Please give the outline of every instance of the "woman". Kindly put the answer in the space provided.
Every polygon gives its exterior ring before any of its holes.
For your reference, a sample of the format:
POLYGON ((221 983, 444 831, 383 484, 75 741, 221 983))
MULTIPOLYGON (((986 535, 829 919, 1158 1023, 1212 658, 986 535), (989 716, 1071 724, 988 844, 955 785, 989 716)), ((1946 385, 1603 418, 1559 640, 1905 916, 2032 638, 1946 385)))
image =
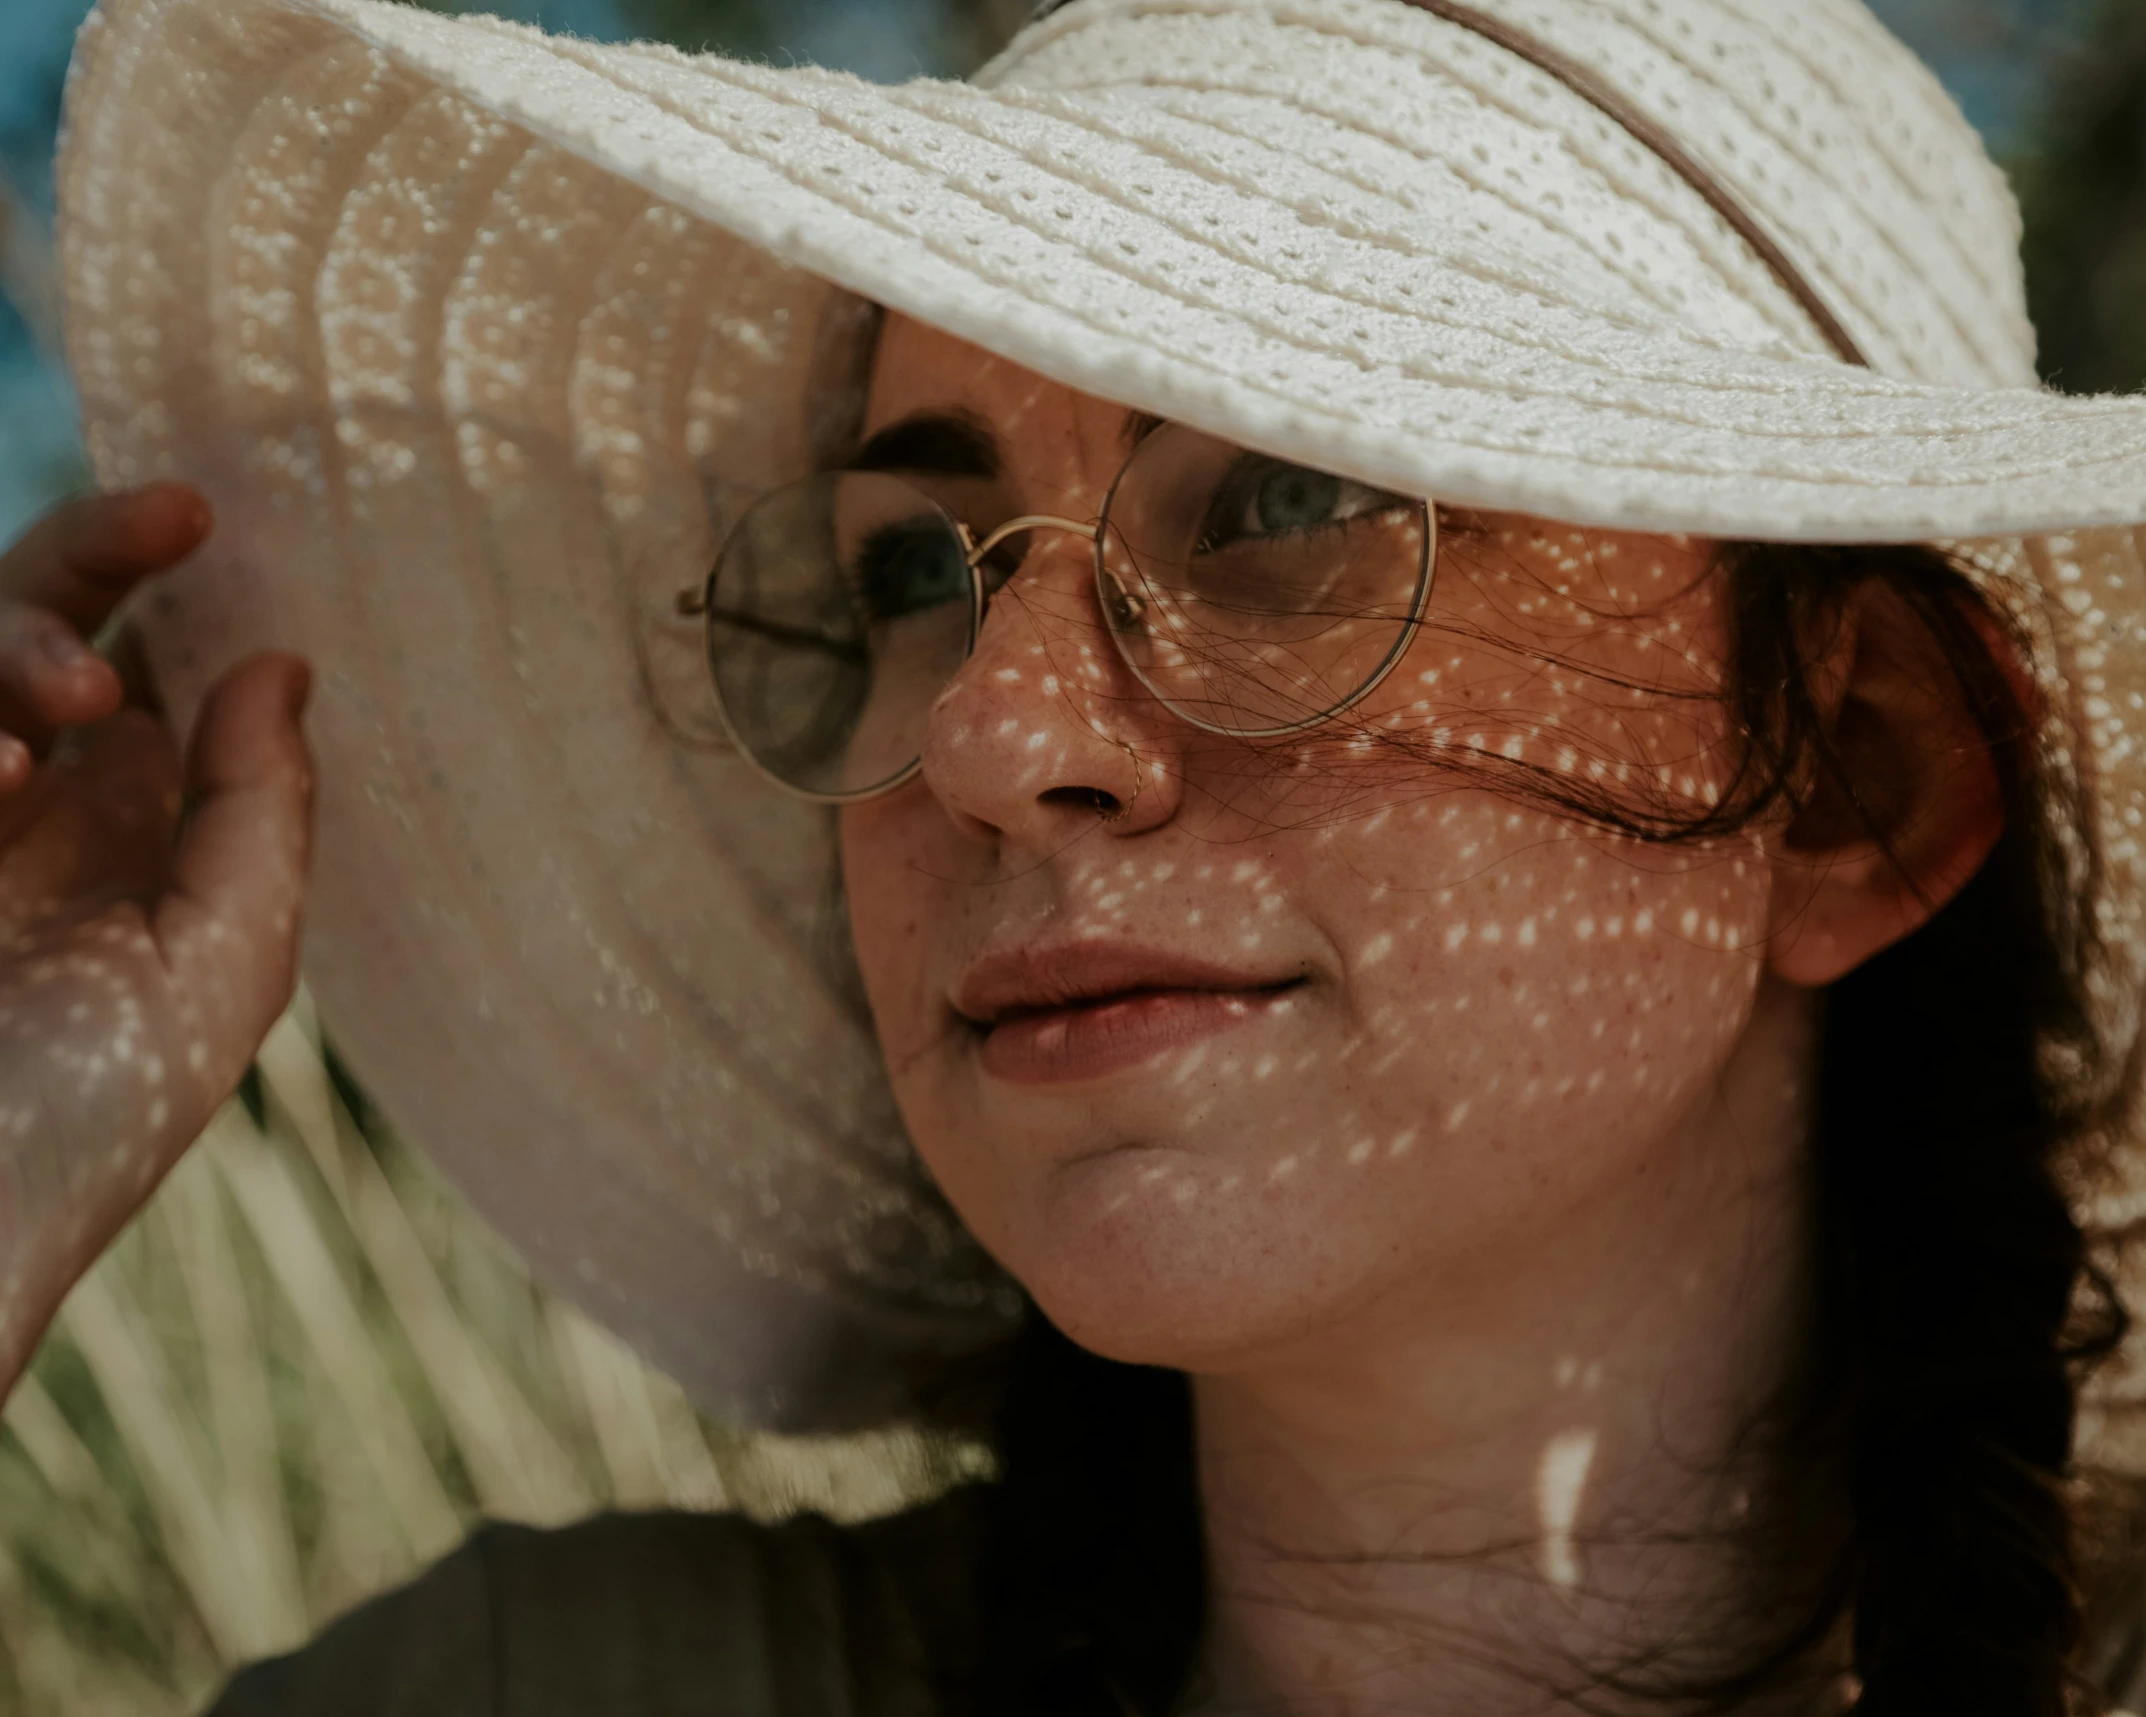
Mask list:
POLYGON ((160 684, 193 726, 184 786, 170 743, 80 640, 211 529, 197 489, 156 486, 61 513, 8 560, 10 1287, 10 1361, 227 1090, 289 990, 308 837, 304 665, 248 645, 296 639, 324 659, 316 973, 362 1070, 533 1255, 709 1389, 789 1417, 995 1415, 1001 1481, 856 1533, 662 1518, 492 1535, 226 1696, 251 1711, 2070 1711, 2136 1673, 2122 1491, 2121 1369, 2100 1374, 2093 1448, 2074 1458, 2081 1395, 2124 1327, 2111 1281, 2136 1063, 2139 569, 2146 408, 2034 392, 2003 189, 1929 79, 1848 0, 1762 20, 1717 0, 1480 9, 1418 0, 1078 0, 1030 31, 977 88, 901 89, 577 45, 340 0, 124 0, 86 34, 63 173, 74 354, 107 478, 184 474, 215 495, 219 546, 142 609, 160 684), (844 996, 860 993, 924 1189, 849 1054, 844 996))

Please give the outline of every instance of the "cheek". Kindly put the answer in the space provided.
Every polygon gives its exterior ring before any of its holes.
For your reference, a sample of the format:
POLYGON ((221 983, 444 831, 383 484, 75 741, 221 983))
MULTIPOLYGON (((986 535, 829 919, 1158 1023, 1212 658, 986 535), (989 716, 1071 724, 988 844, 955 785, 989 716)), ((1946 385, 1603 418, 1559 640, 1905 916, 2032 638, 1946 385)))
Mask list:
POLYGON ((964 1058, 948 1034, 959 1031, 947 1004, 966 920, 989 895, 972 873, 976 851, 963 843, 921 785, 842 810, 841 849, 852 942, 890 1083, 910 1139, 928 1171, 987 1247, 1004 1225, 997 1213, 1010 1197, 1013 1174, 1000 1129, 982 1127, 952 1070, 964 1058))
POLYGON ((842 862, 852 941, 889 1068, 895 1070, 912 1061, 938 1020, 934 1004, 944 985, 933 955, 945 944, 950 890, 942 879, 948 872, 925 807, 908 791, 842 810, 840 824, 842 862))
POLYGON ((1352 1007, 1361 1022, 1367 1069, 1411 1082, 1418 1076, 1448 1084, 1459 1093, 1443 1119, 1449 1131, 1493 1117, 1509 1127, 1526 1115, 1614 1097, 1621 1107, 1649 1112, 1681 1101, 1717 1067, 1747 1016, 1761 971, 1768 871, 1755 851, 1685 854, 1649 853, 1481 803, 1430 808, 1406 821, 1428 824, 1422 848, 1452 856, 1440 867, 1391 865, 1388 885, 1371 889, 1323 891, 1348 916, 1333 929, 1347 956, 1352 1007))
POLYGON ((1350 1002, 1362 1030, 1354 1057, 1384 1110, 1361 1136, 1380 1141, 1417 1129, 1409 1149, 1376 1154, 1386 1174, 1332 1177, 1362 1241, 1397 1271, 1490 1278, 1529 1268, 1528 1257, 1571 1221, 1669 1173, 1685 1121, 1714 1094, 1751 1018, 1761 977, 1767 870, 1752 850, 1661 854, 1487 802, 1458 800, 1423 812, 1437 838, 1394 845, 1388 888, 1354 896, 1358 923, 1335 925, 1349 958, 1350 1002), (1425 864, 1423 852, 1445 852, 1453 862, 1425 864))

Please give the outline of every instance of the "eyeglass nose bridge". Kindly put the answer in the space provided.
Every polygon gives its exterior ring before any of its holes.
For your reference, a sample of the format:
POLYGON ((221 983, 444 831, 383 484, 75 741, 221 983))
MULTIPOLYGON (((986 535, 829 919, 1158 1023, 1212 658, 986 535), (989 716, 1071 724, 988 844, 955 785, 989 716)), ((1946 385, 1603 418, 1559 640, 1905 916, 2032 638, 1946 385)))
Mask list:
POLYGON ((974 542, 967 526, 957 521, 956 527, 966 548, 975 591, 975 613, 978 626, 989 597, 981 575, 982 563, 996 547, 1013 536, 1041 529, 1059 529, 1083 538, 1098 549, 1097 579, 1098 596, 1112 612, 1105 615, 1114 641, 1123 649, 1121 634, 1130 625, 1138 624, 1147 604, 1102 567, 1100 551, 1103 534, 1102 521, 1084 523, 1053 515, 1027 515, 1000 526, 979 544, 974 542))
POLYGON ((1061 530, 1084 538, 1092 544, 1100 539, 1100 522, 1081 523, 1056 515, 1026 515, 1000 525, 979 543, 974 541, 966 524, 958 525, 972 568, 978 568, 995 549, 1014 536, 1041 530, 1061 530))

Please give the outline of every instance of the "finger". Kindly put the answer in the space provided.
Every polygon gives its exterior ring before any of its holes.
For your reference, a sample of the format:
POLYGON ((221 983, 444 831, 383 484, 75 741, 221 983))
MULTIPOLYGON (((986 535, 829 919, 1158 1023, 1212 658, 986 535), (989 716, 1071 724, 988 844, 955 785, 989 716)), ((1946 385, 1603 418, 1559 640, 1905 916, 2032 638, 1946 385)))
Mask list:
POLYGON ((122 694, 121 680, 111 665, 84 644, 72 625, 50 610, 18 604, 0 605, 0 729, 25 742, 33 751, 42 752, 59 729, 102 720, 118 708, 122 694))
POLYGON ((306 663, 291 655, 252 657, 214 687, 201 713, 188 764, 188 788, 195 806, 173 861, 169 890, 154 911, 153 930, 197 1035, 187 1054, 196 1072, 220 1086, 236 1081, 289 999, 295 983, 298 924, 310 858, 313 770, 301 723, 312 677, 306 663))
POLYGON ((145 577, 177 564, 205 541, 213 527, 213 514, 200 492, 181 484, 158 484, 137 491, 83 497, 54 507, 0 558, 0 597, 52 611, 87 636, 101 628, 121 599, 145 577))

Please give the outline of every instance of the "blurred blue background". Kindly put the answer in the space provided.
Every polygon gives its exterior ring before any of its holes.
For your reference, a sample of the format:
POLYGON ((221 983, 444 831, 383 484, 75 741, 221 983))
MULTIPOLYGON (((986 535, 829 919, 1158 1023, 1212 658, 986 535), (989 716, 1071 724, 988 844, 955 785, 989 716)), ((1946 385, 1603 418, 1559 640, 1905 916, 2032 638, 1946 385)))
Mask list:
MULTIPOLYGON (((2146 293, 2146 212, 2138 197, 2146 151, 2146 32, 2139 0, 1874 0, 1874 9, 1929 60, 2000 155, 2061 219, 2030 223, 2030 255, 2049 279, 2037 296, 2058 307, 2050 368, 2064 385, 2134 386, 2146 380, 2146 334, 2135 338, 2136 353, 2097 323, 2130 326, 2146 293)), ((65 381, 51 361, 55 318, 47 290, 52 147, 70 42, 89 0, 0 0, 0 541, 52 499, 86 481, 65 381)), ((880 79, 965 72, 1005 38, 1031 8, 1027 0, 511 0, 483 7, 433 0, 444 9, 489 10, 597 39, 660 35, 682 45, 841 66, 880 79)))

